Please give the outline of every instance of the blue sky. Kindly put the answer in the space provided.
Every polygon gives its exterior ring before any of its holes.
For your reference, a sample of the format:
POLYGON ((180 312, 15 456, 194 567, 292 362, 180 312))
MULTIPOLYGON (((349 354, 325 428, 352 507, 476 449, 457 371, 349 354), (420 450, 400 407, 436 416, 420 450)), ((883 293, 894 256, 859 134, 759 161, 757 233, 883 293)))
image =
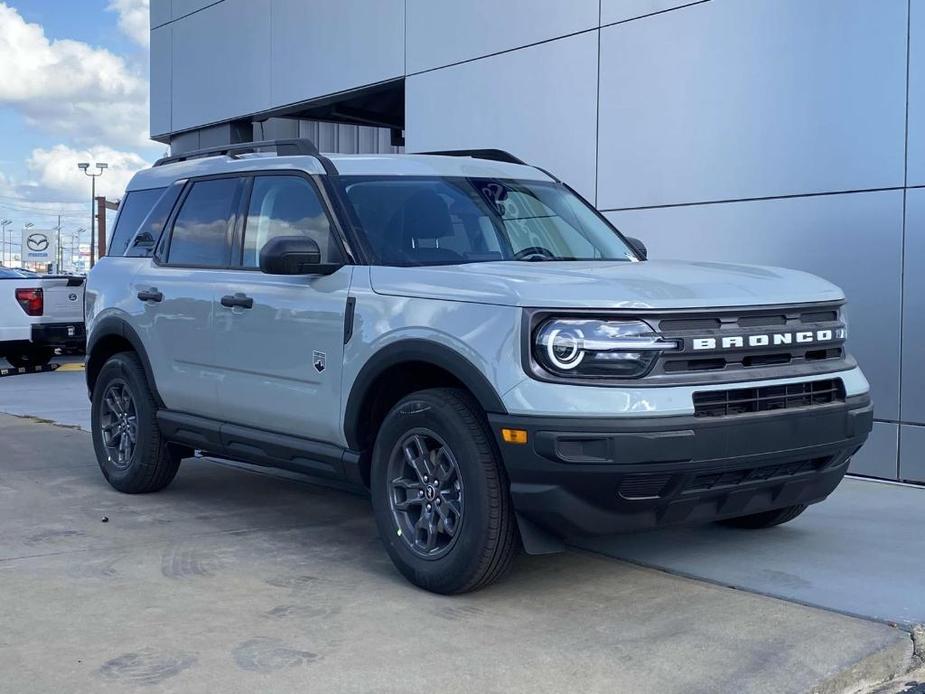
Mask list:
POLYGON ((78 160, 107 161, 111 167, 99 181, 101 193, 116 199, 132 173, 164 152, 164 147, 147 139, 148 91, 148 0, 0 0, 0 217, 13 220, 13 230, 30 221, 40 227, 55 223, 55 213, 62 212, 64 225, 89 225, 89 182, 75 166, 78 160))

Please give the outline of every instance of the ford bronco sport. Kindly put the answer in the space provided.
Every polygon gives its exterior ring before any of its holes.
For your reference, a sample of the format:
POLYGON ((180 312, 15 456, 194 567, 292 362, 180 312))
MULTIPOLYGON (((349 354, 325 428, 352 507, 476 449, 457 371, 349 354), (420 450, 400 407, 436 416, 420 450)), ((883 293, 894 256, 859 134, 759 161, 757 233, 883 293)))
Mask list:
POLYGON ((529 554, 555 551, 571 538, 711 520, 758 529, 789 521, 834 490, 872 427, 868 382, 846 349, 845 299, 840 289, 812 275, 778 268, 647 260, 643 244, 625 236, 556 177, 496 149, 411 155, 321 155, 310 141, 288 140, 229 146, 168 157, 132 178, 117 220, 110 255, 99 262, 88 280, 86 314, 93 441, 103 476, 118 490, 135 494, 163 489, 193 452, 345 480, 369 487, 381 540, 399 570, 417 586, 445 594, 482 588, 502 575, 521 543, 529 554))

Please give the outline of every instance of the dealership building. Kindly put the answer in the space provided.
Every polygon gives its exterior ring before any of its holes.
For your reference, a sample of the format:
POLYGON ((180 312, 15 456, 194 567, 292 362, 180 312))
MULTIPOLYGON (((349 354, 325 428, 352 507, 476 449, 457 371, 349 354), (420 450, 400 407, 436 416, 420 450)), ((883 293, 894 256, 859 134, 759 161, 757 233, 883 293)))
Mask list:
POLYGON ((849 296, 850 342, 871 383, 876 419, 871 439, 853 463, 854 473, 925 483, 925 13, 925 0, 496 0, 151 0, 151 136, 179 151, 256 139, 309 136, 325 151, 362 153, 482 148, 501 148, 557 174, 598 206, 624 233, 644 240, 652 257, 783 265, 816 273, 840 285, 849 296))

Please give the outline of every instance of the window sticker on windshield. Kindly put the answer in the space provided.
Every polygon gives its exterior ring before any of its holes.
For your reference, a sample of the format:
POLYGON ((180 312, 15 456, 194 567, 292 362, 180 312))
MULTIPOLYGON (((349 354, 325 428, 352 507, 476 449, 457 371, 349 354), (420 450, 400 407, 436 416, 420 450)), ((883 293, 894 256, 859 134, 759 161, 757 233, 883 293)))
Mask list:
POLYGON ((497 182, 492 181, 485 183, 478 188, 484 199, 495 208, 500 216, 504 217, 506 213, 506 207, 505 203, 508 193, 507 188, 497 182))

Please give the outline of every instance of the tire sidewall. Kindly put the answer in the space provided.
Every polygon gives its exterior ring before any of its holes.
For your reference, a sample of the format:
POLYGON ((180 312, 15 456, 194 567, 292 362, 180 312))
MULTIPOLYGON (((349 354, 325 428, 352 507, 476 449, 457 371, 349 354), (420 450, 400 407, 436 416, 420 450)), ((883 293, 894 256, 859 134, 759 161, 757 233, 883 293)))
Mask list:
POLYGON ((143 459, 145 452, 151 449, 153 431, 150 423, 155 417, 147 384, 139 374, 133 362, 124 355, 116 355, 108 360, 102 368, 94 386, 91 408, 91 427, 93 444, 100 468, 105 478, 117 489, 132 485, 142 473, 143 459), (102 435, 100 423, 101 409, 103 397, 110 384, 116 380, 122 380, 128 387, 134 401, 137 420, 137 435, 133 457, 129 465, 124 468, 119 468, 110 463, 102 435))
POLYGON ((371 469, 371 488, 374 511, 382 539, 391 558, 406 577, 417 585, 441 592, 454 589, 447 582, 450 576, 453 583, 462 583, 475 570, 489 534, 489 506, 490 492, 485 473, 484 458, 464 420, 448 403, 424 391, 405 398, 395 406, 385 418, 374 445, 371 469), (400 535, 389 502, 388 465, 393 449, 408 432, 419 427, 433 430, 445 441, 455 456, 463 486, 463 518, 456 541, 448 553, 439 558, 429 559, 414 554, 400 535))

